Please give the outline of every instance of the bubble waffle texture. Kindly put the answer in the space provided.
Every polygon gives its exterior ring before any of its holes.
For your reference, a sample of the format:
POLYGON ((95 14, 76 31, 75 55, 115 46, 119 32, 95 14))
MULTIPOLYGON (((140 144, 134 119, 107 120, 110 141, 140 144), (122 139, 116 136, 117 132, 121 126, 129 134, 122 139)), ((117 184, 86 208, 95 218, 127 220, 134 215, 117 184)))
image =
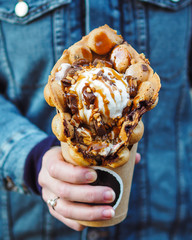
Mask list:
POLYGON ((144 131, 144 127, 141 118, 144 113, 154 108, 158 102, 158 94, 161 86, 159 76, 154 72, 144 54, 140 54, 125 41, 122 36, 108 26, 105 25, 95 29, 86 36, 63 52, 62 56, 57 62, 53 68, 44 91, 44 95, 47 103, 57 109, 57 113, 52 122, 52 128, 53 132, 62 143, 63 148, 69 146, 72 159, 74 164, 85 166, 96 165, 109 166, 115 168, 122 165, 129 160, 129 153, 133 145, 141 139, 144 131))

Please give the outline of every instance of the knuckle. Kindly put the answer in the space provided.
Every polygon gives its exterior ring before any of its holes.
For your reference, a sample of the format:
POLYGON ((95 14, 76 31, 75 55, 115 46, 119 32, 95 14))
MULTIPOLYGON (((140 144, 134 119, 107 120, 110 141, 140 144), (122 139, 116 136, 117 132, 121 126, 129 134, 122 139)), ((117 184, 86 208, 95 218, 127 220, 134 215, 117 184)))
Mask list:
POLYGON ((61 211, 62 215, 66 218, 72 218, 72 215, 71 208, 67 206, 64 206, 61 211))
POLYGON ((69 187, 65 184, 61 184, 59 187, 58 191, 58 195, 62 198, 65 199, 69 199, 70 197, 70 191, 69 187))
POLYGON ((55 163, 54 163, 50 164, 50 165, 48 169, 48 173, 49 171, 50 176, 55 177, 56 177, 56 172, 57 172, 56 168, 57 168, 55 163))
POLYGON ((74 183, 78 183, 79 181, 79 175, 77 171, 76 172, 76 167, 74 166, 72 166, 72 170, 70 174, 71 174, 71 180, 72 178, 74 183))
POLYGON ((95 216, 94 211, 93 209, 92 212, 91 210, 88 216, 88 220, 90 221, 94 221, 95 220, 95 216))
POLYGON ((91 203, 91 202, 95 202, 96 198, 95 192, 93 191, 89 191, 86 195, 86 197, 87 201, 91 203))
POLYGON ((38 176, 38 182, 40 186, 44 186, 45 185, 43 175, 42 177, 42 173, 41 170, 38 176))

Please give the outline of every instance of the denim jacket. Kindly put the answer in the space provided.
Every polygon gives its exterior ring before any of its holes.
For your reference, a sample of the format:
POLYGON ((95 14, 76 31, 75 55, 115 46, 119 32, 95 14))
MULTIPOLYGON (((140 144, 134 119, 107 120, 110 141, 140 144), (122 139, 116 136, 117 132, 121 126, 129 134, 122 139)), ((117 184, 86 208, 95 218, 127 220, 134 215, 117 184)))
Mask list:
POLYGON ((189 80, 188 76, 191 30, 191 0, 26 0, 29 7, 27 14, 22 17, 18 17, 14 10, 17 0, 0 0, 0 240, 56 240, 61 239, 80 240, 121 240, 192 240, 192 109, 189 91, 189 80), (52 217, 49 213, 46 205, 38 195, 30 194, 23 181, 23 171, 26 158, 33 147, 51 133, 51 121, 56 112, 44 102, 43 90, 50 72, 55 62, 61 55, 64 49, 80 39, 92 29, 106 23, 119 32, 138 52, 142 52, 150 59, 151 65, 160 76, 162 84, 158 106, 144 116, 145 133, 139 144, 139 151, 142 157, 141 163, 135 167, 128 216, 122 223, 114 227, 104 228, 87 228, 82 232, 75 232, 52 217))

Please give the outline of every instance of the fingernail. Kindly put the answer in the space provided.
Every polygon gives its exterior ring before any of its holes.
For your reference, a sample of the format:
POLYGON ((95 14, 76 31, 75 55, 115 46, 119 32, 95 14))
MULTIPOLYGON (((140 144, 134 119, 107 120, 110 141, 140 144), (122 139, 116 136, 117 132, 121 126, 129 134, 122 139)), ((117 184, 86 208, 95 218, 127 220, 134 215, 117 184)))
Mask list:
POLYGON ((114 191, 110 190, 109 190, 105 192, 104 193, 103 197, 105 201, 109 202, 113 202, 115 199, 115 195, 114 191))
POLYGON ((104 209, 102 213, 103 217, 106 218, 111 218, 115 216, 115 211, 114 210, 110 208, 111 209, 104 209))
POLYGON ((89 182, 93 182, 97 179, 97 175, 95 171, 90 171, 86 173, 85 176, 86 180, 89 182))

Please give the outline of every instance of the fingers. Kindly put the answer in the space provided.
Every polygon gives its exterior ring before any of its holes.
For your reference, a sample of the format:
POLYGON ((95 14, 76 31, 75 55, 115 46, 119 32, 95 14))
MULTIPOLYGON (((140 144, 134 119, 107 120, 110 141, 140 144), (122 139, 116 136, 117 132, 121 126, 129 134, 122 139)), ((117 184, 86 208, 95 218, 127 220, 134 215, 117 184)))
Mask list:
POLYGON ((57 196, 58 196, 63 199, 77 202, 92 203, 109 203, 113 202, 115 198, 115 194, 114 192, 111 188, 107 187, 100 186, 80 185, 69 184, 69 183, 58 181, 53 179, 49 179, 47 183, 47 188, 57 196))
POLYGON ((96 172, 92 169, 88 168, 84 168, 79 166, 75 166, 71 164, 64 161, 57 159, 59 160, 55 161, 52 165, 51 164, 48 170, 50 175, 54 178, 58 179, 62 181, 68 182, 76 184, 88 183, 93 182, 96 180, 97 176, 96 172))
POLYGON ((113 190, 110 188, 106 186, 96 186, 77 184, 73 184, 61 181, 51 177, 47 171, 40 172, 39 181, 43 189, 46 189, 53 193, 56 196, 58 196, 63 199, 77 202, 92 203, 109 203, 113 202, 115 198, 115 194, 113 190))
POLYGON ((55 147, 50 150, 45 154, 43 158, 43 164, 47 165, 45 166, 50 176, 54 178, 62 181, 71 183, 75 184, 90 183, 95 181, 97 177, 97 176, 96 172, 92 169, 73 165, 64 161, 60 147, 55 147))
POLYGON ((138 164, 139 163, 141 159, 141 155, 138 153, 136 153, 135 164, 138 164))
POLYGON ((49 206, 49 210, 51 214, 51 215, 66 225, 74 230, 79 231, 81 231, 86 227, 80 224, 76 221, 71 219, 68 219, 64 217, 55 211, 51 208, 49 206))
MULTIPOLYGON (((60 199, 57 200, 57 203, 53 210, 53 208, 49 206, 49 210, 52 215, 55 215, 55 212, 61 216, 60 218, 64 217, 65 218, 75 220, 93 221, 98 220, 104 220, 111 219, 114 215, 115 214, 113 208, 109 206, 97 206, 89 205, 78 203, 71 202, 60 198, 60 199)), ((44 194, 44 200, 47 202, 48 199, 47 194, 44 194)))
POLYGON ((39 183, 42 187, 42 196, 46 204, 48 200, 59 198, 56 205, 53 210, 53 208, 49 206, 49 210, 52 215, 62 222, 73 229, 81 231, 84 227, 75 221, 76 220, 92 221, 97 220, 104 220, 112 218, 114 216, 114 212, 113 208, 108 204, 113 202, 115 198, 115 194, 112 189, 106 186, 93 186, 86 184, 95 181, 97 176, 95 171, 89 168, 74 166, 64 161, 60 148, 56 147, 50 150, 44 155, 41 170, 39 174, 39 183))

